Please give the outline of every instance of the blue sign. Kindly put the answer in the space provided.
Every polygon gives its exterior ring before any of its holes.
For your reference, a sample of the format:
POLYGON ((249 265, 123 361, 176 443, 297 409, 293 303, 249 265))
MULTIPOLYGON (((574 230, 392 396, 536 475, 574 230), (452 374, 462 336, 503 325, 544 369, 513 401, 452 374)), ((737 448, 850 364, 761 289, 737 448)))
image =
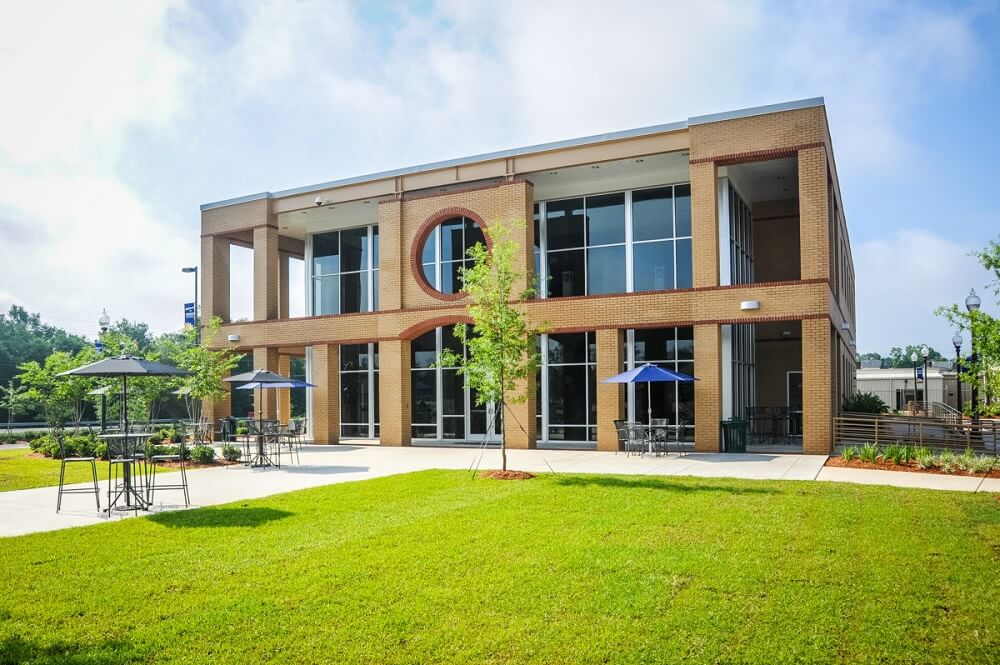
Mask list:
POLYGON ((194 326, 196 322, 195 305, 194 303, 184 303, 184 321, 185 325, 194 326))
POLYGON ((104 345, 102 341, 100 339, 96 339, 94 343, 95 348, 98 353, 103 352, 104 345))
POLYGON ((923 380, 924 378, 924 368, 922 367, 918 367, 916 368, 917 374, 917 379, 919 380, 923 380))

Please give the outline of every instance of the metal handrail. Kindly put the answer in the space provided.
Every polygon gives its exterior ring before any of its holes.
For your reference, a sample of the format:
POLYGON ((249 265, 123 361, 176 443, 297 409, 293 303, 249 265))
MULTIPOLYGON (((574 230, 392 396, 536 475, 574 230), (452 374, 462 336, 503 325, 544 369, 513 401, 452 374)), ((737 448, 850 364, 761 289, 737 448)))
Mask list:
POLYGON ((866 443, 881 445, 895 443, 941 449, 971 450, 996 456, 1000 453, 1000 420, 985 419, 977 424, 967 421, 952 423, 933 418, 851 413, 842 415, 834 418, 834 437, 836 445, 862 445, 866 443))

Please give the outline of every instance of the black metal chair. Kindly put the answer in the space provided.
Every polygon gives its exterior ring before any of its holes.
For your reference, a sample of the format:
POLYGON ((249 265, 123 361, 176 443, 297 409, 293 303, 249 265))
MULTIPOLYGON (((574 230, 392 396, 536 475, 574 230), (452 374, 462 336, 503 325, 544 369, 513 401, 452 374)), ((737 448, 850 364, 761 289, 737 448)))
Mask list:
POLYGON ((57 514, 61 509, 62 494, 94 494, 98 511, 100 511, 99 495, 100 491, 98 484, 96 466, 96 456, 67 456, 67 452, 63 433, 58 431, 55 435, 59 444, 61 455, 60 474, 57 499, 57 514), (93 487, 71 488, 67 490, 64 486, 66 465, 75 463, 89 463, 92 469, 93 487))
POLYGON ((639 423, 631 422, 633 423, 625 423, 626 437, 625 451, 626 455, 635 454, 643 455, 649 449, 650 445, 648 437, 648 427, 639 423))
POLYGON ((619 450, 625 451, 628 438, 627 431, 625 428, 625 424, 624 420, 616 419, 612 421, 616 430, 618 445, 615 452, 616 452, 616 456, 619 450))
POLYGON ((186 507, 190 506, 188 481, 186 474, 186 468, 187 464, 185 451, 187 445, 181 442, 178 454, 155 454, 149 457, 150 473, 150 480, 147 487, 147 502, 152 505, 157 490, 182 490, 186 507), (157 469, 165 463, 178 463, 180 482, 157 485, 157 469))
POLYGON ((293 419, 289 421, 288 426, 284 428, 279 428, 277 432, 278 443, 278 447, 287 446, 289 459, 294 455, 297 463, 301 463, 300 456, 300 450, 298 421, 293 419))
POLYGON ((145 452, 140 452, 137 441, 143 437, 141 433, 133 432, 131 437, 122 438, 114 435, 106 439, 108 454, 108 512, 115 508, 120 497, 125 496, 127 510, 137 511, 146 508, 144 478, 146 471, 140 466, 146 462, 145 452), (121 477, 118 476, 121 469, 121 477))

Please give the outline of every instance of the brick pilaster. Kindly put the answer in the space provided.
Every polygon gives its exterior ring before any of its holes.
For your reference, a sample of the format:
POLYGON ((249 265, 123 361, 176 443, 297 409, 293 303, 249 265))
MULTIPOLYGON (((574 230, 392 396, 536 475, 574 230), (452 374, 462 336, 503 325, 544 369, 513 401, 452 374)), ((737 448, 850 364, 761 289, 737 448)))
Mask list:
POLYGON ((536 374, 532 374, 524 380, 518 383, 516 390, 519 395, 528 395, 524 402, 508 404, 503 417, 503 434, 506 447, 523 449, 535 448, 537 444, 536 391, 536 374))
POLYGON ((692 278, 694 287, 704 287, 719 286, 719 235, 717 201, 717 185, 716 166, 713 161, 690 165, 691 183, 692 221, 692 278))
POLYGON ((623 330, 603 329, 596 332, 597 421, 597 446, 599 450, 619 450, 618 437, 613 420, 625 420, 625 385, 616 383, 602 383, 604 379, 622 372, 624 368, 623 330))
POLYGON ((200 306, 202 314, 202 321, 208 322, 215 316, 220 317, 224 323, 230 321, 230 244, 228 240, 214 236, 202 237, 200 277, 201 281, 200 306))
POLYGON ((254 293, 253 304, 254 320, 271 320, 278 318, 279 306, 279 276, 278 229, 270 225, 266 225, 253 229, 253 273, 254 293))
MULTIPOLYGON (((274 372, 278 372, 278 354, 276 348, 258 347, 253 349, 254 369, 265 369, 274 372)), ((254 389, 254 399, 261 399, 261 406, 255 405, 255 412, 262 409, 262 418, 267 419, 276 419, 276 389, 254 389)))
POLYGON ((289 277, 290 255, 284 252, 279 252, 278 262, 279 260, 279 292, 278 296, 279 300, 278 318, 285 319, 289 318, 289 277))
POLYGON ((340 390, 339 383, 339 346, 331 344, 312 345, 312 382, 316 387, 312 389, 312 438, 315 443, 328 444, 338 444, 340 430, 339 403, 340 390))
POLYGON ((381 202, 378 208, 379 240, 379 310, 396 310, 402 307, 403 276, 408 274, 407 246, 403 239, 402 202, 395 200, 381 202))
POLYGON ((379 342, 379 368, 380 412, 380 444, 393 446, 410 445, 412 432, 411 427, 411 349, 409 340, 392 340, 379 342))
POLYGON ((821 146, 800 150, 798 154, 799 204, 800 228, 800 270, 802 279, 823 278, 830 278, 830 249, 831 227, 829 215, 827 158, 825 147, 821 146))
POLYGON ((834 405, 833 396, 837 389, 832 365, 833 347, 833 335, 830 321, 824 318, 802 320, 803 419, 803 452, 809 454, 830 454, 832 438, 832 418, 834 414, 834 405))
POLYGON ((693 326, 694 344, 695 377, 699 379, 695 383, 695 449, 700 452, 718 452, 720 448, 720 425, 722 414, 721 337, 720 326, 713 324, 693 326))

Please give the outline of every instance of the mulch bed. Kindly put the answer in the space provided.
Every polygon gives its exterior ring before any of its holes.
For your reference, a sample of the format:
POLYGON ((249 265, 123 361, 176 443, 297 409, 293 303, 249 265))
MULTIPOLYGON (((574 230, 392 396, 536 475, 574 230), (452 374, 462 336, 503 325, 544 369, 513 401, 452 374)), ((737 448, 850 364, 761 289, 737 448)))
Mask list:
POLYGON ((498 480, 526 480, 535 478, 535 475, 531 473, 522 471, 514 471, 510 470, 506 471, 498 470, 489 470, 481 473, 480 475, 486 478, 498 480))
MULTIPOLYGON (((241 461, 230 461, 222 459, 217 459, 213 462, 208 464, 197 464, 188 460, 186 467, 188 469, 194 469, 211 468, 241 464, 241 461)), ((32 452, 25 457, 36 459, 57 459, 55 458, 49 458, 40 453, 32 452)), ((180 464, 173 462, 161 462, 160 465, 167 468, 180 468, 180 464)), ((107 460, 97 459, 97 463, 107 462, 107 460)))
POLYGON ((995 478, 1000 478, 1000 469, 995 468, 988 473, 968 473, 959 469, 949 473, 937 468, 919 468, 915 462, 904 464, 898 464, 878 462, 872 463, 854 459, 846 462, 842 457, 832 456, 826 461, 826 466, 848 468, 927 473, 952 476, 965 476, 995 478))

